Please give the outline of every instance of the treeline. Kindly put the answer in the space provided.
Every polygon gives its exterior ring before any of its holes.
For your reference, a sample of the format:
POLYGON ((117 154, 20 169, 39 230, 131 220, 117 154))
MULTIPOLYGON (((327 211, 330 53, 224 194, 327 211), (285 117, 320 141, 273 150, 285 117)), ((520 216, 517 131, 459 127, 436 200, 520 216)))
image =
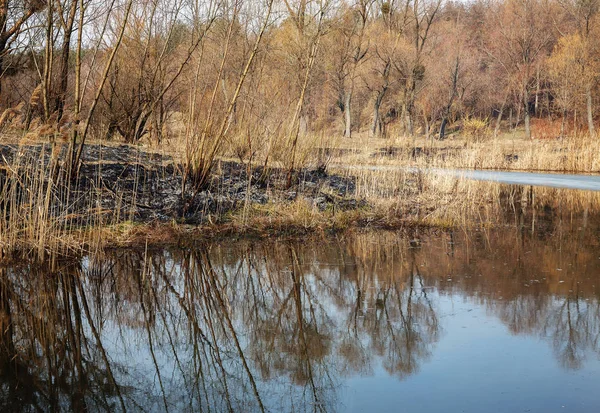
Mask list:
MULTIPOLYGON (((79 144, 91 135, 102 140, 118 137, 130 143, 145 138, 160 142, 167 135, 181 138, 191 163, 198 165, 208 162, 226 144, 246 157, 268 147, 268 152, 285 151, 293 168, 298 141, 309 135, 433 136, 443 139, 451 128, 467 119, 481 119, 496 133, 507 125, 524 127, 527 135, 532 136, 532 119, 542 119, 560 127, 559 135, 575 131, 594 135, 600 73, 600 0, 476 0, 468 3, 437 0, 55 0, 0 0, 0 105, 2 126, 61 136, 79 144)), ((206 168, 194 167, 194 173, 201 182, 206 168)))

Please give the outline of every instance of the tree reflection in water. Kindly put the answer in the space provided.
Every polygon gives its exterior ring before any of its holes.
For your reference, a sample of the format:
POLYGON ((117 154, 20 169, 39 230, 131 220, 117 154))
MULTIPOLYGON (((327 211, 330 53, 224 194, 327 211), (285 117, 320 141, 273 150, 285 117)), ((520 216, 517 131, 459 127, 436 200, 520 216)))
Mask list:
POLYGON ((4 411, 98 411, 141 410, 182 411, 341 411, 341 394, 346 378, 373 374, 379 368, 397 380, 416 374, 429 359, 443 335, 442 314, 438 304, 442 296, 458 296, 495 314, 513 334, 535 335, 548 341, 564 369, 580 369, 590 354, 600 354, 600 306, 598 298, 598 239, 584 226, 554 222, 551 234, 526 231, 527 223, 505 231, 404 237, 393 233, 364 234, 328 243, 238 243, 209 245, 191 250, 112 251, 99 256, 52 260, 41 265, 31 262, 0 268, 0 409, 4 411))

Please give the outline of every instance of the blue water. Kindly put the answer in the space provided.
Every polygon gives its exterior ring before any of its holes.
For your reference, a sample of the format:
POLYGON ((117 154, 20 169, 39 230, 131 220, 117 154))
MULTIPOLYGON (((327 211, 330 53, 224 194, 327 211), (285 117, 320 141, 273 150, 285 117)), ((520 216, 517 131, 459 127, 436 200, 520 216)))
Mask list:
POLYGON ((3 316, 13 324, 9 334, 0 335, 0 411, 11 411, 90 411, 337 412, 600 412, 600 233, 589 218, 587 228, 563 219, 555 223, 551 232, 532 234, 516 229, 421 236, 420 242, 396 233, 372 233, 315 242, 235 242, 200 246, 196 248, 151 251, 117 250, 77 260, 56 260, 54 264, 0 269, 3 304, 9 303, 13 311, 3 316))

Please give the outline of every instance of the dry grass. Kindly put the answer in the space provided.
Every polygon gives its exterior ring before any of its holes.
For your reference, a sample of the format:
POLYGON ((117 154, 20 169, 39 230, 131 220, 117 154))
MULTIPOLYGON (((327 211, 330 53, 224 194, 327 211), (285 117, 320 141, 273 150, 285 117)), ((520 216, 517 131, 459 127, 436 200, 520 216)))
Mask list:
POLYGON ((529 214, 548 208, 565 211, 579 212, 586 211, 591 212, 600 211, 600 192, 596 192, 542 187, 506 185, 488 181, 478 181, 441 174, 430 171, 415 171, 398 169, 362 170, 345 170, 345 173, 356 177, 356 196, 366 199, 371 206, 390 217, 400 218, 405 222, 429 226, 460 226, 467 227, 475 225, 493 226, 501 222, 504 215, 514 213, 519 209, 529 214))
POLYGON ((426 173, 416 173, 393 171, 362 171, 356 174, 357 196, 367 200, 369 205, 350 210, 339 211, 334 208, 321 210, 301 197, 292 202, 281 202, 262 205, 251 204, 247 209, 234 211, 214 222, 199 226, 180 225, 174 222, 161 224, 138 224, 127 221, 105 226, 99 221, 83 228, 71 229, 60 220, 38 215, 33 209, 25 209, 29 214, 21 214, 2 225, 2 249, 28 248, 42 254, 49 250, 73 251, 128 246, 187 244, 197 239, 239 237, 293 237, 318 236, 361 229, 398 229, 415 226, 431 228, 455 228, 492 227, 510 222, 519 214, 541 214, 547 208, 569 211, 596 211, 600 209, 600 194, 580 191, 546 188, 514 187, 488 182, 473 181, 426 173))
POLYGON ((600 139, 592 138, 587 135, 582 134, 562 139, 526 139, 522 130, 509 133, 504 133, 495 138, 491 137, 482 140, 459 136, 453 136, 443 141, 421 138, 413 140, 408 138, 388 139, 377 139, 364 136, 353 140, 343 140, 338 147, 345 152, 331 160, 334 164, 343 165, 388 165, 447 168, 492 169, 530 171, 544 171, 589 173, 600 172, 600 158, 596 155, 600 149, 600 139))
MULTIPOLYGON (((24 153, 13 164, 4 166, 0 197, 2 212, 0 219, 0 250, 4 256, 16 249, 28 249, 42 256, 49 250, 74 251, 106 247, 149 244, 160 245, 216 236, 301 236, 351 230, 357 228, 397 228, 415 226, 444 228, 498 225, 520 213, 537 214, 548 208, 570 211, 597 211, 600 204, 600 193, 547 188, 519 187, 463 179, 431 172, 391 168, 379 170, 336 168, 336 164, 367 164, 405 166, 542 170, 595 171, 600 169, 595 153, 600 150, 600 143, 588 138, 561 140, 525 140, 516 135, 505 135, 482 142, 465 141, 453 137, 443 142, 415 140, 422 153, 415 153, 413 143, 361 138, 346 140, 315 135, 299 142, 298 157, 303 166, 319 167, 332 163, 330 172, 351 177, 355 182, 354 199, 365 201, 364 206, 344 211, 335 208, 322 209, 301 197, 293 201, 281 201, 264 205, 248 203, 242 208, 218 217, 204 226, 192 227, 175 223, 151 224, 138 224, 128 221, 129 216, 114 216, 114 212, 98 209, 96 196, 91 192, 85 209, 76 212, 56 206, 69 204, 70 188, 57 168, 56 157, 33 159, 24 153), (86 215, 86 226, 76 225, 82 214, 86 215), (388 145, 389 155, 383 155, 377 150, 388 145)), ((232 158, 249 165, 286 166, 286 143, 275 140, 270 146, 260 147, 254 152, 240 152, 243 136, 224 145, 223 157, 232 158)), ((182 159, 170 145, 163 145, 174 154, 174 160, 182 159)), ((61 144, 52 144, 55 152, 61 144)))
POLYGON ((106 223, 114 219, 114 211, 106 211, 99 206, 97 193, 93 188, 87 192, 87 197, 83 201, 75 199, 72 184, 65 177, 66 171, 61 167, 58 154, 61 149, 61 144, 44 145, 42 151, 38 154, 27 149, 19 150, 14 161, 9 164, 5 164, 0 172, 0 205, 2 206, 0 220, 0 257, 12 255, 15 250, 35 252, 42 260, 48 251, 70 253, 91 248, 107 243, 110 239, 104 239, 101 230, 106 223), (49 148, 50 156, 44 156, 44 151, 49 148))

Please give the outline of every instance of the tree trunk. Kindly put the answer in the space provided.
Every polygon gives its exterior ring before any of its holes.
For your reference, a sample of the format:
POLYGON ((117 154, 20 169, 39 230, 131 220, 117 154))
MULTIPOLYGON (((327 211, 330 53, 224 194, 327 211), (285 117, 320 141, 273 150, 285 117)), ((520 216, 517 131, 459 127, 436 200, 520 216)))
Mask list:
POLYGON ((0 3, 0 94, 1 92, 1 80, 4 74, 3 59, 7 52, 6 48, 12 41, 15 37, 20 35, 22 26, 36 13, 40 12, 47 6, 47 2, 39 1, 12 2, 8 0, 2 0, 0 3), (14 9, 23 11, 20 18, 13 18, 14 9))
POLYGON ((61 53, 59 87, 56 95, 54 109, 58 112, 57 120, 60 121, 63 115, 67 91, 68 85, 69 62, 70 50, 70 45, 77 8, 77 0, 72 0, 71 7, 69 10, 69 14, 65 25, 63 25, 64 32, 64 36, 61 53))
POLYGON ((500 129, 502 117, 503 116, 504 104, 505 103, 503 103, 499 111, 494 131, 494 137, 497 137, 498 134, 500 129))
POLYGON ((65 36, 65 42, 69 42, 64 44, 61 53, 61 69, 59 85, 59 89, 57 92, 55 103, 55 109, 58 113, 57 119, 60 120, 63 116, 66 94, 68 83, 68 65, 70 46, 69 48, 70 39, 70 34, 65 36))
POLYGON ((374 104, 374 119, 372 129, 372 133, 374 137, 379 137, 381 136, 382 128, 380 114, 380 108, 381 102, 383 98, 382 94, 379 94, 376 98, 374 104))
POLYGON ((457 54, 452 72, 451 71, 452 79, 452 88, 448 103, 445 109, 440 129, 439 140, 443 140, 445 137, 445 129, 448 122, 448 119, 451 113, 453 102, 458 92, 459 69, 460 67, 460 56, 461 55, 457 54))
POLYGON ((524 103, 524 108, 523 106, 524 112, 524 116, 525 132, 527 139, 531 139, 530 117, 529 109, 528 104, 528 100, 529 99, 525 98, 524 103))
POLYGON ((414 134, 413 117, 412 111, 413 113, 413 99, 412 92, 409 92, 408 96, 408 101, 406 105, 404 110, 405 120, 405 130, 408 136, 413 136, 414 134))
POLYGON ((534 114, 537 118, 539 115, 539 104, 540 84, 540 69, 539 62, 537 66, 536 77, 536 92, 535 97, 534 114))
POLYGON ((405 91, 405 123, 405 130, 409 137, 414 135, 414 111, 416 96, 417 80, 414 67, 413 72, 410 77, 407 88, 405 91))
POLYGON ((425 136, 427 141, 429 140, 430 136, 430 125, 428 117, 424 109, 423 111, 423 117, 425 128, 425 136))
POLYGON ((379 111, 378 107, 376 106, 375 105, 374 112, 374 117, 372 129, 372 135, 377 138, 378 134, 379 129, 380 131, 379 111))
POLYGON ((388 89, 389 85, 389 74, 391 66, 391 62, 389 58, 385 63, 385 66, 382 73, 383 85, 381 89, 377 91, 374 106, 374 119, 372 131, 374 137, 381 136, 382 130, 382 123, 380 113, 380 107, 383 100, 388 89))
POLYGON ((593 117, 592 96, 592 88, 589 82, 586 86, 586 106, 587 114, 588 130, 591 137, 595 137, 595 130, 593 117))
POLYGON ((439 140, 443 140, 445 137, 445 130, 448 122, 447 117, 442 118, 442 122, 440 128, 439 136, 439 140))
POLYGON ((46 29, 46 39, 45 56, 43 72, 43 86, 42 91, 43 103, 44 121, 47 121, 51 114, 50 97, 52 86, 53 58, 54 41, 53 38, 53 8, 51 3, 48 7, 46 29))
POLYGON ((133 143, 137 142, 142 139, 146 132, 146 125, 150 116, 153 112, 150 110, 143 110, 140 114, 135 124, 135 128, 133 132, 132 139, 129 143, 133 143))
POLYGON ((352 129, 351 116, 351 93, 347 91, 345 98, 344 110, 345 120, 345 126, 344 137, 349 138, 351 138, 352 129))

